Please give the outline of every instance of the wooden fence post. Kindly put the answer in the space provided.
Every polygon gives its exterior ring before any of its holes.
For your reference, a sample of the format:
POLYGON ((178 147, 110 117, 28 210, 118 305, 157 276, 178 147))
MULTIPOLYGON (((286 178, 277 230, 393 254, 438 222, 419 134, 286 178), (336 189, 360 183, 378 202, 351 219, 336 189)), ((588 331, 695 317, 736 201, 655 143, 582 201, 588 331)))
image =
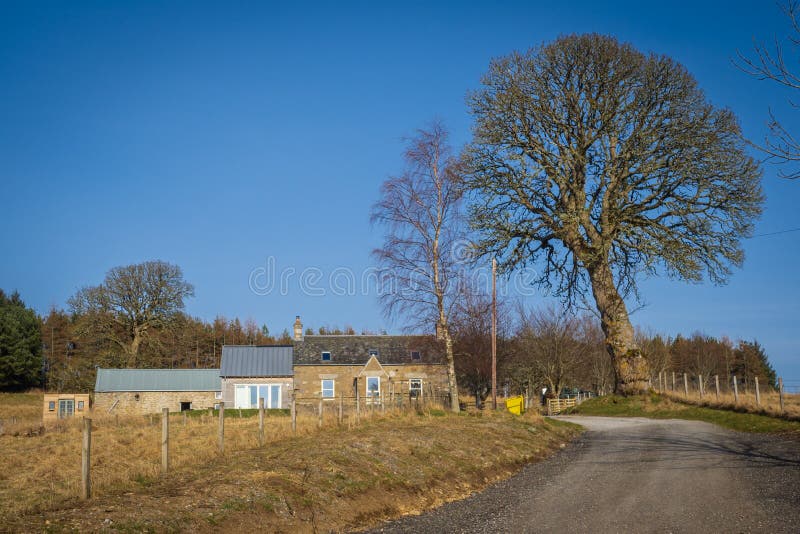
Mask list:
POLYGON ((162 408, 162 437, 161 441, 162 455, 162 472, 167 474, 169 467, 169 409, 165 407, 166 408, 162 408))
POLYGON ((756 402, 759 407, 761 406, 761 402, 759 385, 758 376, 754 377, 755 385, 756 402))
POLYGON ((184 426, 187 424, 188 420, 188 416, 186 411, 184 411, 183 414, 183 424, 184 426))
POLYGON ((262 396, 259 399, 259 430, 258 432, 259 446, 263 447, 265 442, 264 423, 264 418, 265 400, 262 396))
POLYGON ((734 392, 735 404, 738 404, 739 399, 738 392, 738 388, 737 379, 736 375, 733 375, 733 384, 734 392))
POLYGON ((221 401, 219 404, 219 412, 218 435, 218 445, 219 453, 222 454, 224 453, 224 413, 225 409, 224 402, 221 401))
POLYGON ((703 383, 702 374, 698 375, 698 381, 699 395, 700 399, 702 399, 704 394, 703 387, 703 383))
POLYGON ((688 378, 686 373, 683 373, 685 395, 686 398, 688 398, 688 378))
POLYGON ((320 394, 318 412, 318 427, 322 429, 323 423, 323 399, 321 391, 320 394))
POLYGON ((676 376, 674 370, 672 373, 672 388, 673 394, 676 390, 676 376))
POLYGON ((81 499, 91 499, 91 479, 90 475, 91 453, 91 442, 92 420, 89 418, 84 417, 82 448, 82 467, 81 471, 82 475, 81 494, 81 499))
POLYGON ((355 401, 356 403, 356 423, 358 423, 360 416, 360 395, 358 387, 356 387, 355 401))
POLYGON ((343 421, 343 409, 344 399, 343 394, 344 393, 340 392, 340 396, 338 410, 338 421, 340 425, 343 421))
POLYGON ((779 395, 780 409, 782 413, 784 410, 784 389, 783 382, 782 378, 778 378, 779 391, 779 395))
POLYGON ((291 398, 291 418, 292 432, 296 435, 297 423, 296 397, 296 392, 292 391, 291 398))
POLYGON ((715 386, 716 396, 716 400, 719 401, 720 392, 719 383, 719 379, 718 375, 715 375, 715 386))

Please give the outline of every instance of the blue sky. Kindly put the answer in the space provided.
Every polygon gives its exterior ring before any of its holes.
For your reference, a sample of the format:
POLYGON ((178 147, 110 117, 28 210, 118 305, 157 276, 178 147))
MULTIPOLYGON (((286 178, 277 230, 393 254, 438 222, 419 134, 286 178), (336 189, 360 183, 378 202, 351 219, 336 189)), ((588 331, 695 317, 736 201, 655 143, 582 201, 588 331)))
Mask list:
MULTIPOLYGON (((466 92, 476 88, 491 58, 548 41, 563 33, 596 31, 613 35, 643 50, 666 54, 685 64, 714 103, 735 110, 748 137, 762 138, 770 106, 790 126, 800 126, 780 88, 749 78, 730 64, 737 49, 750 50, 753 41, 787 33, 779 8, 768 2, 497 2, 230 3, 4 2, 0 5, 0 198, 2 202, 0 288, 16 290, 41 313, 61 305, 81 286, 99 283, 109 267, 158 258, 180 265, 197 290, 187 312, 209 320, 218 314, 254 319, 276 331, 289 327, 296 313, 308 324, 396 330, 400 325, 386 323, 373 294, 313 296, 302 290, 298 275, 308 268, 321 269, 323 286, 338 266, 359 274, 371 265, 369 251, 380 242, 380 232, 368 225, 368 212, 383 179, 401 170, 402 138, 437 117, 449 125, 456 145, 469 140, 470 119, 465 103, 466 92), (275 270, 295 269, 284 291, 252 291, 251 286, 274 260, 275 270)), ((749 239, 745 266, 723 287, 656 279, 641 282, 645 307, 633 314, 634 323, 671 335, 696 331, 762 341, 780 374, 800 381, 800 343, 797 338, 800 292, 795 266, 800 255, 800 232, 749 239)), ((800 227, 800 182, 781 181, 773 164, 764 166, 764 185, 768 200, 756 234, 800 227)), ((533 305, 541 296, 525 297, 533 305)))

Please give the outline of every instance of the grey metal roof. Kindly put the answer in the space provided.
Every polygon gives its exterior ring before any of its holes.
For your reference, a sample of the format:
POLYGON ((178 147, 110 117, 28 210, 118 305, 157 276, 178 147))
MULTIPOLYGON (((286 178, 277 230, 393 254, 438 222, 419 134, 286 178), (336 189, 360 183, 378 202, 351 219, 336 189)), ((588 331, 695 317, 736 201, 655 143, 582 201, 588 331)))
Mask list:
POLYGON ((293 376, 293 367, 292 360, 293 346, 245 346, 223 345, 220 375, 224 377, 260 377, 283 376, 293 376))
POLYGON ((106 369, 98 368, 95 388, 95 392, 148 391, 221 391, 221 382, 219 369, 106 369))

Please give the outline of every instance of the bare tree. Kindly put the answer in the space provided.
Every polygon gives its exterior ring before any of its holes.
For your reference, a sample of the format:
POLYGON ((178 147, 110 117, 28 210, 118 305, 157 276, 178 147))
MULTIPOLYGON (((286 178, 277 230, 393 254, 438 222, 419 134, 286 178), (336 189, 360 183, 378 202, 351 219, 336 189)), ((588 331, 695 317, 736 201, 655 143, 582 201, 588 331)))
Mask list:
POLYGON ((81 289, 68 301, 73 314, 81 316, 81 331, 90 331, 120 348, 126 356, 126 365, 136 367, 140 347, 152 330, 166 327, 184 307, 184 299, 194 295, 194 287, 183 280, 182 270, 177 266, 159 260, 112 268, 106 275, 101 285, 81 289))
MULTIPOLYGON (((800 11, 799 2, 792 0, 782 6, 782 11, 789 20, 791 33, 788 37, 788 43, 782 43, 777 37, 771 45, 755 42, 753 58, 737 51, 737 58, 734 62, 741 70, 760 80, 771 80, 791 90, 800 90, 800 73, 796 72, 797 66, 787 63, 787 52, 793 56, 788 61, 797 62, 797 48, 800 43, 800 21, 797 16, 800 11)), ((761 145, 755 145, 761 150, 781 164, 795 164, 800 162, 800 142, 775 116, 770 109, 768 125, 769 131, 761 145)), ((800 178, 800 167, 793 165, 790 171, 779 171, 782 177, 790 179, 800 178)), ((790 100, 790 104, 796 108, 798 104, 790 100)))
POLYGON ((721 284, 745 258, 739 239, 750 234, 763 202, 758 164, 746 154, 737 119, 729 110, 712 107, 685 68, 667 57, 644 54, 607 36, 575 35, 560 38, 550 44, 493 61, 480 89, 469 97, 475 121, 473 142, 466 152, 467 184, 475 194, 471 212, 472 224, 482 233, 476 247, 480 254, 497 256, 505 272, 529 263, 539 267, 538 284, 553 290, 571 305, 591 292, 616 372, 616 390, 622 393, 645 391, 648 386, 648 362, 636 344, 625 301, 626 296, 635 295, 637 275, 665 273, 675 278, 699 281, 706 277, 721 284))
POLYGON ((553 395, 557 398, 565 386, 576 381, 576 372, 584 365, 586 348, 578 336, 581 325, 579 319, 565 311, 551 307, 530 311, 520 310, 520 326, 517 335, 520 349, 538 370, 538 375, 542 378, 553 395))
POLYGON ((458 258, 452 252, 463 242, 462 197, 458 164, 448 143, 448 133, 440 123, 433 123, 430 128, 418 131, 416 136, 409 140, 405 155, 406 169, 403 174, 390 178, 383 183, 380 200, 372 207, 371 222, 382 225, 386 230, 383 246, 373 251, 373 256, 378 262, 382 286, 381 301, 388 316, 403 316, 412 328, 435 326, 436 337, 444 343, 448 367, 448 380, 452 411, 459 411, 458 391, 454 362, 453 339, 450 326, 450 318, 458 288, 459 267, 458 258))

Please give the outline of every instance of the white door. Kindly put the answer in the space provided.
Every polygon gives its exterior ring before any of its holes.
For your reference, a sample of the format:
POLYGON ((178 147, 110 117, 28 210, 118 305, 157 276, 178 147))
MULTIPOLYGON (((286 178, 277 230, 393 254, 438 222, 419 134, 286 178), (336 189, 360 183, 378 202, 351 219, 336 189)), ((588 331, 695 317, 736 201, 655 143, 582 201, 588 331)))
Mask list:
POLYGON ((367 377, 366 382, 366 391, 367 403, 380 403, 380 377, 367 377))

